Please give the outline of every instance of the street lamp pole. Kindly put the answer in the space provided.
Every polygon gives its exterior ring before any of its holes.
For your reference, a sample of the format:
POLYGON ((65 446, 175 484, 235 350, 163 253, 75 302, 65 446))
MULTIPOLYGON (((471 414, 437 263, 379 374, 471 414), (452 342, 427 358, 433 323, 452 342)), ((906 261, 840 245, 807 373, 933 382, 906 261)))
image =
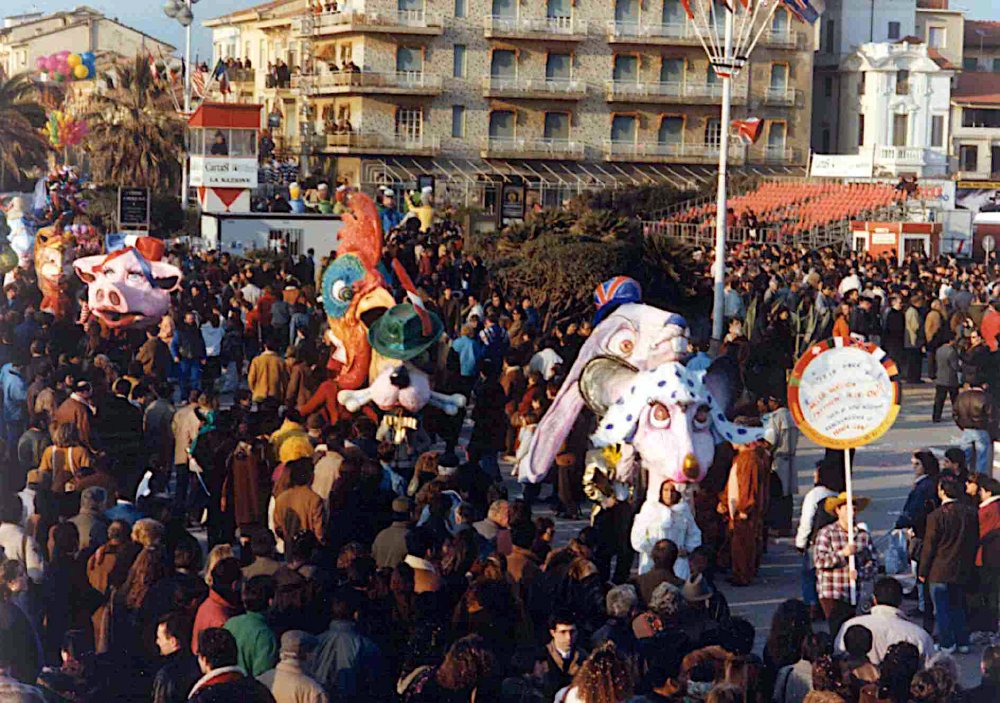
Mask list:
MULTIPOLYGON (((185 117, 191 113, 191 88, 192 84, 191 73, 191 27, 194 17, 192 7, 199 0, 166 0, 163 9, 165 15, 174 19, 185 28, 185 50, 183 96, 185 117)), ((188 156, 185 148, 182 161, 182 181, 181 204, 182 211, 186 212, 189 206, 189 183, 188 156)))
POLYGON ((719 144, 719 158, 715 236, 713 322, 710 346, 712 354, 718 353, 724 333, 724 292, 726 273, 727 185, 727 173, 729 142, 729 125, 731 116, 732 76, 734 68, 733 46, 734 30, 732 12, 725 12, 724 61, 729 63, 726 74, 722 76, 722 91, 719 144))

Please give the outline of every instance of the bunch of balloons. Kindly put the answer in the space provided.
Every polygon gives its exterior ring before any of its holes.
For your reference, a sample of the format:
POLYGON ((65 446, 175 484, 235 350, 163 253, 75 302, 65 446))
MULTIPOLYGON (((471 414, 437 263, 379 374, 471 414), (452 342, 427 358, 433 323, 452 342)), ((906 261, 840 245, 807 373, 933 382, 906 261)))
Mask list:
POLYGON ((104 244, 104 240, 97 228, 90 224, 74 223, 64 227, 64 231, 68 232, 74 236, 76 243, 78 255, 89 255, 102 253, 104 244))
POLYGON ((87 134, 88 130, 86 122, 70 116, 59 110, 49 112, 45 132, 51 146, 57 149, 69 146, 75 146, 80 143, 87 134))
POLYGON ((90 79, 96 76, 95 62, 96 58, 94 52, 88 51, 80 54, 64 50, 51 55, 38 57, 36 61, 36 66, 46 79, 59 82, 90 79))

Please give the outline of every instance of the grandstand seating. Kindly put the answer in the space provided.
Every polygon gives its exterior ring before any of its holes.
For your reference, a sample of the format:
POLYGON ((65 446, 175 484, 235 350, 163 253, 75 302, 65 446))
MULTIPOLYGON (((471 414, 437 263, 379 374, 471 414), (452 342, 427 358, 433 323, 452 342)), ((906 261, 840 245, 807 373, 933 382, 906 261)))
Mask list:
MULTIPOLYGON (((792 237, 846 220, 865 218, 881 209, 906 200, 906 194, 890 183, 855 183, 766 181, 750 192, 730 197, 727 204, 738 218, 750 210, 756 215, 761 227, 776 232, 779 238, 792 237)), ((706 229, 712 227, 716 209, 715 201, 680 209, 659 221, 665 222, 702 225, 706 229)), ((941 187, 918 188, 916 198, 937 198, 941 196, 941 187)))

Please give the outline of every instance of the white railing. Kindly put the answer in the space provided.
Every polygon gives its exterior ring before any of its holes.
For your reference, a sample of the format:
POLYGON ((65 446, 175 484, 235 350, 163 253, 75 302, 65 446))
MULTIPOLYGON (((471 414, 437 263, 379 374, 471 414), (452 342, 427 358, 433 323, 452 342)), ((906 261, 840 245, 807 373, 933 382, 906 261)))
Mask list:
POLYGON ((769 163, 778 163, 783 164, 792 162, 794 158, 794 151, 791 147, 781 146, 776 146, 766 145, 764 155, 765 161, 769 163))
MULTIPOLYGON (((688 158, 711 159, 718 158, 720 149, 719 144, 705 143, 678 143, 618 141, 605 139, 604 147, 605 157, 632 158, 638 159, 651 157, 660 159, 679 158, 688 158)), ((729 147, 729 154, 731 158, 742 158, 745 154, 745 146, 740 143, 731 143, 729 147)))
POLYGON ((422 28, 443 28, 443 13, 427 12, 423 10, 397 10, 395 11, 365 12, 352 11, 312 14, 305 15, 297 19, 296 30, 301 34, 319 34, 346 26, 360 26, 374 28, 382 27, 389 28, 403 27, 422 28))
POLYGON ((797 98, 797 89, 789 87, 767 87, 765 95, 765 102, 769 104, 782 105, 795 105, 797 98))
POLYGON ((776 29, 774 28, 768 28, 765 32, 762 38, 762 42, 767 45, 772 46, 795 47, 798 43, 798 34, 789 28, 776 29))
POLYGON ((555 17, 533 18, 493 16, 486 16, 484 20, 484 30, 489 33, 517 35, 518 34, 551 34, 572 36, 577 35, 586 35, 588 31, 588 22, 571 17, 555 17))
POLYGON ((697 35, 692 24, 688 22, 678 23, 626 22, 611 20, 607 26, 608 35, 610 39, 623 38, 674 39, 681 40, 698 41, 697 35))
POLYGON ((398 134, 375 131, 362 130, 354 132, 341 134, 326 134, 326 143, 328 147, 341 147, 363 149, 389 149, 399 151, 418 151, 437 150, 440 146, 440 141, 438 137, 430 135, 410 135, 398 134))
POLYGON ((301 75, 293 82, 293 87, 301 88, 308 92, 337 88, 350 88, 355 87, 372 89, 385 88, 392 89, 439 90, 443 87, 441 75, 422 72, 342 72, 301 75))
POLYGON ((564 139, 505 137, 487 137, 482 144, 483 150, 489 153, 536 154, 542 154, 552 157, 564 157, 583 158, 585 151, 585 143, 564 139))
POLYGON ((875 162, 891 162, 916 165, 940 165, 946 163, 947 158, 943 153, 921 147, 897 146, 877 146, 875 153, 875 162))
MULTIPOLYGON (((683 98, 698 98, 721 99, 722 93, 722 83, 710 83, 706 81, 658 82, 614 81, 607 81, 607 93, 610 98, 622 97, 631 99, 649 97, 682 99, 683 98)), ((740 81, 733 84, 733 97, 738 99, 747 97, 747 83, 740 81)))
POLYGON ((539 93, 557 95, 574 95, 586 93, 587 81, 572 79, 510 77, 500 76, 484 76, 483 81, 483 90, 500 93, 539 93))

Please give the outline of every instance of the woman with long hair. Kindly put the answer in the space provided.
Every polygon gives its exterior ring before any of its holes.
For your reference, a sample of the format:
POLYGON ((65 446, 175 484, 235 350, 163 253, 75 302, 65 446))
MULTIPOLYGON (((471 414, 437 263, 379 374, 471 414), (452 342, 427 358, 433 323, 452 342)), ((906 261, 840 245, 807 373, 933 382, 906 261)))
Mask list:
POLYGON ((50 477, 51 490, 56 494, 74 490, 73 481, 82 470, 91 466, 92 457, 88 449, 81 444, 78 428, 72 423, 62 423, 56 429, 54 436, 54 444, 44 449, 38 469, 50 477))
POLYGON ((619 656, 613 643, 609 641, 596 648, 582 665, 569 686, 556 694, 555 703, 621 703, 629 699, 633 691, 632 668, 626 660, 619 656))
POLYGON ((763 652, 762 688, 766 695, 770 696, 778 672, 781 668, 795 664, 800 658, 805 640, 812 633, 810 608, 802 601, 797 599, 789 599, 784 601, 776 608, 772 617, 770 633, 763 652))
POLYGON ((467 635, 453 643, 439 666, 425 670, 411 681, 402 696, 403 703, 467 703, 495 700, 492 680, 495 668, 495 658, 487 647, 483 638, 477 635, 467 635))
POLYGON ((63 634, 71 628, 92 631, 91 616, 103 599, 89 584, 86 571, 86 563, 79 554, 79 533, 76 525, 70 522, 60 522, 51 527, 49 539, 51 558, 45 573, 42 585, 42 600, 45 617, 43 643, 47 660, 51 662, 57 661, 63 634))

